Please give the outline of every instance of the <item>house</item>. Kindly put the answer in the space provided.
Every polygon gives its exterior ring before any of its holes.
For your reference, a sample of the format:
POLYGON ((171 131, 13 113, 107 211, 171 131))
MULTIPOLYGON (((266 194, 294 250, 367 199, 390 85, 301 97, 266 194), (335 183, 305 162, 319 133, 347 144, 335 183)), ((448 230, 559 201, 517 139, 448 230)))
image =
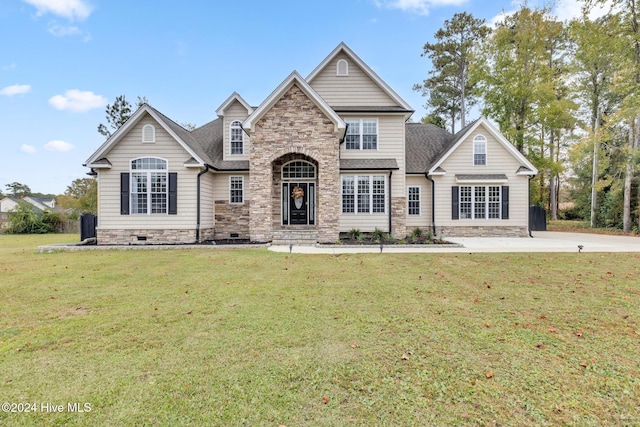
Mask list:
POLYGON ((10 215, 18 206, 22 202, 31 205, 33 212, 37 214, 43 214, 46 210, 55 209, 55 199, 51 198, 38 198, 29 196, 19 198, 13 197, 6 197, 0 200, 0 228, 4 228, 7 227, 10 220, 10 215))
POLYGON ((356 228, 366 233, 378 229, 403 239, 416 226, 444 236, 462 235, 527 236, 529 182, 538 170, 484 118, 478 119, 454 135, 432 125, 408 122, 414 110, 344 43, 339 44, 305 79, 295 70, 256 107, 234 91, 219 107, 212 121, 190 132, 146 103, 89 157, 85 164, 98 178, 98 244, 176 244, 225 239, 249 239, 255 242, 337 242, 340 233, 356 228))

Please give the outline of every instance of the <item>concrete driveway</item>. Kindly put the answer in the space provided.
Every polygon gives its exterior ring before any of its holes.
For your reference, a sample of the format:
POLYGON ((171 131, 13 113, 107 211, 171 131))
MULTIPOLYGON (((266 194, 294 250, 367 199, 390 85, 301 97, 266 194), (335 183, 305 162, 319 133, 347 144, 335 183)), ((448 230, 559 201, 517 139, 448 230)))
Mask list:
MULTIPOLYGON (((456 244, 456 248, 445 245, 437 245, 416 247, 406 246, 402 247, 384 246, 382 252, 389 253, 461 253, 496 252, 578 252, 578 245, 582 246, 582 252, 640 252, 640 237, 603 235, 598 234, 555 232, 547 231, 543 232, 533 232, 533 238, 479 237, 446 238, 446 240, 456 244)), ((345 247, 339 246, 321 247, 310 247, 293 245, 292 253, 323 253, 328 254, 351 253, 380 253, 380 247, 345 247)), ((278 252, 289 252, 289 246, 270 246, 270 250, 278 252)))

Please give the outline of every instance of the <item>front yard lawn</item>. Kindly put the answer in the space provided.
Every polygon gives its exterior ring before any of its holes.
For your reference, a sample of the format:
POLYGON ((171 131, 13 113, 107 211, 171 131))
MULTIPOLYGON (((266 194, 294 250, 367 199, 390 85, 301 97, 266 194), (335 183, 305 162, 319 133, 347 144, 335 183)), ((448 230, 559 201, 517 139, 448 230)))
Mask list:
POLYGON ((77 240, 77 236, 0 236, 0 394, 2 402, 36 405, 30 413, 0 412, 0 425, 270 425, 274 426, 407 425, 640 425, 640 254, 573 253, 569 254, 392 254, 310 255, 273 253, 263 249, 202 249, 36 253, 37 244, 77 240), (62 404, 63 412, 51 412, 62 404))

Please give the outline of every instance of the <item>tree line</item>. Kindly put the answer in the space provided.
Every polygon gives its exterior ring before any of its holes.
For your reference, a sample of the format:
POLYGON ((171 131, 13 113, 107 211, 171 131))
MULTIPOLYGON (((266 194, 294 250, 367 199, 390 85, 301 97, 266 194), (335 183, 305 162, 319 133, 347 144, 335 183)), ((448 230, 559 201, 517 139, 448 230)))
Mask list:
POLYGON ((423 55, 433 62, 428 78, 413 87, 427 98, 425 107, 429 113, 423 120, 455 132, 458 122, 463 129, 470 109, 477 104, 482 114, 497 124, 499 130, 541 171, 531 185, 531 203, 547 208, 552 220, 562 214, 567 217, 591 220, 592 227, 617 227, 627 232, 640 229, 639 198, 637 170, 640 141, 640 30, 639 3, 634 0, 584 0, 582 17, 566 22, 558 21, 547 7, 530 7, 525 4, 492 28, 466 12, 456 14, 434 34, 435 42, 424 44, 423 55), (595 5, 610 7, 607 14, 597 19, 589 19, 588 12, 595 5), (571 210, 559 212, 561 193, 574 204, 571 210))

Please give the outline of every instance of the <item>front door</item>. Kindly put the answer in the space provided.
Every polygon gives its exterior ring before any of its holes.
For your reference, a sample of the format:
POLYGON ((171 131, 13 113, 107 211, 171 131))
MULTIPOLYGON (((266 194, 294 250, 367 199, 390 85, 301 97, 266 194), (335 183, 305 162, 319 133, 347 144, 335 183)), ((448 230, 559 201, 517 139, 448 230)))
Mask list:
POLYGON ((314 183, 296 182, 287 182, 283 184, 283 224, 288 225, 310 225, 314 224, 315 214, 315 187, 314 183))

